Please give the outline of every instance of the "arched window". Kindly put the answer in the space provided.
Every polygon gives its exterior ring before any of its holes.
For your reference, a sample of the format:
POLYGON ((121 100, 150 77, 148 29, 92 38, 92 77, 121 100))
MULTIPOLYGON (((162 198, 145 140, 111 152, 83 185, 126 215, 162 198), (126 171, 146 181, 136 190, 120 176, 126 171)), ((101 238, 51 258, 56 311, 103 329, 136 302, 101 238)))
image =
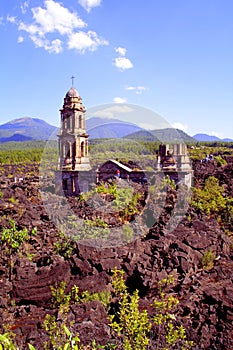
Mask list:
POLYGON ((82 128, 82 115, 79 115, 79 128, 82 128))
POLYGON ((67 121, 67 129, 70 129, 71 127, 71 122, 70 118, 72 117, 68 116, 67 121))
POLYGON ((85 145, 86 143, 85 148, 86 152, 86 156, 88 156, 88 140, 86 140, 85 145))
POLYGON ((85 155, 85 145, 84 141, 82 142, 81 143, 81 157, 84 157, 85 155))
POLYGON ((69 142, 66 142, 65 147, 65 158, 70 158, 70 146, 69 142))

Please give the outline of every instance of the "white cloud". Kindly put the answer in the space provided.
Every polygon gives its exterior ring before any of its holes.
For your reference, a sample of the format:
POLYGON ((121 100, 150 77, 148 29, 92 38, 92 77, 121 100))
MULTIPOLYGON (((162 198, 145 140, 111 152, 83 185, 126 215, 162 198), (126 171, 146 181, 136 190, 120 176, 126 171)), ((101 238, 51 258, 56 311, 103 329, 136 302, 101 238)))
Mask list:
POLYGON ((30 37, 36 47, 41 48, 43 48, 50 53, 55 53, 57 54, 61 52, 62 50, 62 41, 59 39, 55 39, 50 41, 45 38, 32 35, 30 37))
POLYGON ((127 101, 127 99, 119 97, 116 97, 113 99, 114 103, 126 103, 127 101))
POLYGON ((148 89, 147 88, 143 86, 128 86, 130 87, 126 87, 125 90, 131 91, 135 91, 137 93, 135 94, 140 94, 144 91, 148 89))
POLYGON ((210 134, 210 136, 215 136, 221 139, 223 138, 223 134, 215 131, 211 131, 210 134))
POLYGON ((90 12, 93 7, 97 7, 101 5, 101 1, 103 0, 80 0, 78 1, 81 6, 88 12, 90 12))
POLYGON ((180 122, 174 122, 173 124, 172 122, 172 127, 174 127, 176 129, 183 130, 181 131, 187 132, 188 128, 188 125, 184 124, 180 122))
POLYGON ((91 31, 85 32, 81 31, 76 33, 72 33, 69 37, 68 44, 68 48, 71 49, 75 49, 81 53, 83 53, 87 50, 94 51, 101 45, 108 45, 107 41, 99 37, 98 36, 95 32, 91 31))
MULTIPOLYGON (((28 24, 22 21, 19 22, 18 26, 18 30, 27 32, 36 47, 44 48, 46 50, 50 53, 59 53, 62 51, 63 45, 66 41, 68 49, 75 49, 81 53, 83 53, 87 50, 93 51, 102 45, 108 45, 107 41, 101 38, 93 31, 83 32, 85 31, 77 31, 77 29, 85 28, 88 25, 80 18, 76 12, 72 12, 61 4, 53 0, 44 0, 44 7, 37 7, 31 8, 33 20, 33 22, 28 24), (53 33, 54 37, 50 38, 53 33)), ((22 6, 23 12, 27 7, 29 2, 25 1, 22 6)), ((90 1, 90 5, 94 6, 97 1, 90 1)))
POLYGON ((13 16, 8 15, 6 19, 8 22, 12 23, 16 23, 16 18, 13 16))
POLYGON ((116 59, 115 57, 114 64, 119 70, 123 71, 127 69, 133 68, 133 64, 132 63, 128 58, 124 57, 117 57, 116 59))
POLYGON ((18 43, 22 43, 24 40, 25 39, 21 36, 19 36, 17 42, 18 43))
POLYGON ((116 51, 119 55, 124 56, 125 56, 126 52, 126 49, 122 47, 117 47, 119 48, 115 48, 115 53, 116 51))
POLYGON ((77 14, 71 12, 60 4, 52 0, 45 0, 44 3, 46 8, 44 9, 40 7, 32 8, 33 17, 38 26, 38 30, 39 30, 45 33, 52 33, 57 31, 62 35, 71 33, 75 28, 82 28, 86 26, 86 24, 83 20, 79 18, 77 14))
POLYGON ((129 59, 125 57, 127 49, 126 51, 126 49, 122 47, 117 47, 119 48, 115 48, 115 53, 116 51, 119 55, 119 57, 115 58, 114 61, 114 66, 118 68, 121 71, 123 71, 127 69, 133 68, 133 64, 129 59))
POLYGON ((98 110, 96 112, 92 113, 92 116, 96 116, 104 118, 110 118, 108 119, 114 118, 116 119, 124 117, 121 114, 127 113, 126 114, 133 112, 133 109, 130 107, 126 105, 122 105, 120 104, 118 105, 113 105, 113 106, 98 110))

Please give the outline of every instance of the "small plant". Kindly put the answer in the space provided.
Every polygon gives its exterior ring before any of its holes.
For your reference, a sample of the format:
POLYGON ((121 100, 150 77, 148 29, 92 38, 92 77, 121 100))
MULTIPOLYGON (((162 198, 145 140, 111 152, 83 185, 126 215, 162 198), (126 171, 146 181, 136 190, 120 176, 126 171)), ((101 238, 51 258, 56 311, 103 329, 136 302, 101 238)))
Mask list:
POLYGON ((207 250, 209 251, 204 252, 201 262, 201 267, 204 269, 210 269, 214 266, 214 262, 215 256, 212 251, 212 249, 207 250))
MULTIPOLYGON (((51 349, 51 347, 55 350, 77 350, 79 349, 78 344, 80 341, 79 337, 76 335, 75 337, 66 325, 64 321, 57 322, 56 317, 51 315, 47 314, 45 318, 44 325, 45 330, 47 331, 49 338, 49 342, 44 343, 44 349, 47 350, 51 349)), ((33 347, 32 350, 34 350, 33 347)))
POLYGON ((107 310, 109 308, 111 296, 109 292, 105 291, 98 292, 94 293, 89 293, 88 291, 84 291, 81 295, 80 297, 80 301, 83 302, 88 302, 97 300, 101 302, 107 310))
POLYGON ((14 336, 12 333, 6 332, 8 333, 0 334, 0 350, 15 350, 17 349, 15 345, 13 340, 14 336))
POLYGON ((52 297, 51 301, 53 308, 58 310, 57 316, 48 314, 46 315, 44 323, 44 327, 48 335, 49 339, 44 345, 45 350, 53 349, 58 350, 63 349, 65 350, 74 349, 78 350, 79 336, 73 336, 69 328, 72 327, 72 322, 68 322, 68 313, 70 309, 71 304, 74 303, 79 302, 80 299, 78 295, 79 288, 75 285, 73 286, 71 292, 66 293, 66 281, 61 281, 59 286, 57 283, 55 287, 51 286, 51 291, 52 297))
POLYGON ((73 245, 71 241, 63 232, 59 232, 59 236, 55 243, 54 244, 55 251, 58 255, 59 254, 65 258, 67 258, 67 259, 71 257, 73 253, 73 245))
POLYGON ((169 186, 174 190, 176 189, 176 185, 174 180, 169 177, 171 176, 167 175, 163 178, 163 179, 161 183, 162 190, 163 189, 167 189, 168 185, 169 186))
POLYGON ((119 310, 115 316, 111 316, 111 321, 110 325, 114 331, 115 331, 123 346, 124 350, 146 350, 149 343, 149 338, 148 336, 150 331, 151 325, 149 321, 148 315, 146 310, 140 311, 139 308, 139 295, 137 289, 131 296, 128 292, 124 280, 124 271, 115 269, 113 271, 112 284, 114 291, 116 295, 119 299, 119 310))
POLYGON ((190 349, 194 345, 192 341, 185 340, 187 338, 185 329, 182 325, 178 326, 173 324, 176 322, 175 310, 180 301, 172 295, 170 295, 166 292, 166 288, 174 284, 174 278, 171 274, 168 277, 159 281, 159 300, 154 300, 153 305, 155 310, 155 314, 153 317, 153 321, 157 327, 157 336, 156 343, 157 341, 156 350, 159 349, 160 343, 163 342, 163 346, 163 350, 167 350, 172 349, 179 348, 180 345, 182 350, 190 349), (166 340, 162 341, 161 337, 161 333, 164 333, 165 330, 165 339, 166 340))
POLYGON ((153 302, 154 314, 150 319, 146 310, 141 310, 139 307, 139 292, 136 290, 131 296, 128 291, 124 279, 124 271, 115 269, 113 271, 112 283, 114 294, 119 298, 119 311, 114 315, 110 316, 111 320, 110 325, 116 333, 116 338, 124 350, 146 350, 152 340, 150 337, 150 331, 153 326, 157 333, 155 339, 153 339, 156 343, 154 349, 161 349, 166 350, 179 348, 183 350, 191 349, 193 342, 186 339, 186 329, 181 325, 179 326, 175 325, 176 321, 176 317, 174 311, 180 300, 166 292, 166 288, 173 284, 174 280, 173 276, 169 276, 159 282, 159 300, 154 300, 153 302))
POLYGON ((122 238, 123 242, 130 242, 133 237, 134 233, 134 231, 132 227, 128 225, 123 225, 122 228, 123 232, 122 234, 122 238))
POLYGON ((214 156, 214 160, 217 162, 217 166, 220 167, 225 166, 227 163, 228 162, 219 155, 218 156, 214 156))
POLYGON ((18 202, 17 198, 16 200, 14 196, 13 196, 9 198, 9 202, 13 204, 17 204, 18 202))
POLYGON ((202 211, 206 214, 209 215, 214 213, 218 213, 226 208, 226 199, 223 195, 224 191, 224 187, 219 185, 219 183, 218 179, 213 176, 210 176, 210 177, 206 179, 205 184, 203 189, 198 188, 194 188, 193 191, 193 197, 191 201, 191 204, 193 207, 202 211))
POLYGON ((69 308, 70 304, 79 302, 79 295, 78 297, 79 288, 75 285, 72 287, 71 292, 67 293, 65 292, 66 288, 66 283, 65 281, 61 281, 60 284, 56 284, 54 288, 53 286, 50 287, 51 291, 52 297, 51 301, 53 308, 58 308, 62 306, 68 308, 69 308))

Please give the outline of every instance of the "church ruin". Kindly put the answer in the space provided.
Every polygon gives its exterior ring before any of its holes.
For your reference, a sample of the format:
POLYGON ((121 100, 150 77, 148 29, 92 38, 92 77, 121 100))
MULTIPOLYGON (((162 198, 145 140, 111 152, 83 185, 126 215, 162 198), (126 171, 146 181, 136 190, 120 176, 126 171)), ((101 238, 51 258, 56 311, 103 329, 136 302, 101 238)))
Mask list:
MULTIPOLYGON (((111 158, 101 165, 99 169, 92 169, 90 163, 88 151, 88 135, 86 131, 85 108, 82 103, 82 99, 73 85, 73 76, 72 78, 72 85, 64 97, 64 102, 60 112, 60 128, 58 136, 58 145, 59 157, 57 171, 55 172, 56 194, 63 194, 66 196, 78 196, 80 193, 89 191, 89 184, 97 183, 103 181, 116 177, 116 173, 120 174, 120 178, 142 183, 147 182, 146 172, 142 169, 135 168, 111 158)), ((170 146, 167 144, 161 144, 159 150, 156 161, 154 164, 152 173, 147 172, 149 176, 157 174, 161 177, 168 176, 177 183, 184 182, 189 188, 192 183, 192 170, 186 144, 182 143, 170 146)))

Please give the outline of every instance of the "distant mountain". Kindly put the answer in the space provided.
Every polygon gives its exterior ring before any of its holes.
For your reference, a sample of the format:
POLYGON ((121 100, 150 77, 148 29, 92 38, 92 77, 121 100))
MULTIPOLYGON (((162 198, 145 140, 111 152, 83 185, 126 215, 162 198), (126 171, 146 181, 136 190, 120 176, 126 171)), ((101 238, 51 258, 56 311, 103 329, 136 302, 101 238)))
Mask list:
POLYGON ((233 142, 233 139, 228 138, 224 138, 223 140, 222 138, 222 141, 227 142, 233 142))
POLYGON ((233 139, 228 138, 220 139, 219 137, 212 135, 210 135, 202 133, 198 133, 193 136, 194 139, 200 142, 216 142, 220 141, 229 142, 233 142, 233 139))
POLYGON ((9 137, 2 137, 0 138, 0 142, 20 142, 31 141, 33 140, 32 137, 28 137, 21 134, 17 134, 17 133, 9 137))
MULTIPOLYGON (((107 138, 127 138, 148 141, 154 141, 166 143, 173 142, 179 143, 182 142, 189 142, 194 143, 197 141, 218 141, 233 142, 233 140, 229 139, 220 140, 218 137, 204 134, 197 134, 192 137, 181 130, 173 128, 169 128, 153 130, 146 130, 133 123, 123 121, 118 119, 113 119, 96 117, 92 117, 86 120, 86 128, 89 135, 90 139, 107 138)), ((13 120, 0 126, 0 142, 19 141, 48 140, 57 128, 43 120, 36 118, 25 117, 13 120)))
POLYGON ((56 127, 49 124, 43 120, 36 118, 25 117, 23 118, 15 119, 11 121, 0 126, 0 142, 18 141, 41 140, 48 140, 53 132, 55 131, 56 127))
POLYGON ((133 133, 144 130, 135 124, 115 119, 95 117, 86 120, 86 128, 90 138, 94 139, 103 138, 120 138, 133 133))
POLYGON ((166 143, 173 142, 181 143, 184 142, 190 142, 192 143, 196 141, 190 136, 181 130, 173 128, 165 128, 163 129, 159 129, 147 131, 145 130, 134 133, 126 136, 127 138, 140 139, 147 141, 154 141, 166 143))
POLYGON ((155 142, 160 140, 154 135, 154 134, 149 131, 143 129, 136 132, 129 134, 123 137, 126 139, 132 139, 144 141, 153 141, 155 142))

